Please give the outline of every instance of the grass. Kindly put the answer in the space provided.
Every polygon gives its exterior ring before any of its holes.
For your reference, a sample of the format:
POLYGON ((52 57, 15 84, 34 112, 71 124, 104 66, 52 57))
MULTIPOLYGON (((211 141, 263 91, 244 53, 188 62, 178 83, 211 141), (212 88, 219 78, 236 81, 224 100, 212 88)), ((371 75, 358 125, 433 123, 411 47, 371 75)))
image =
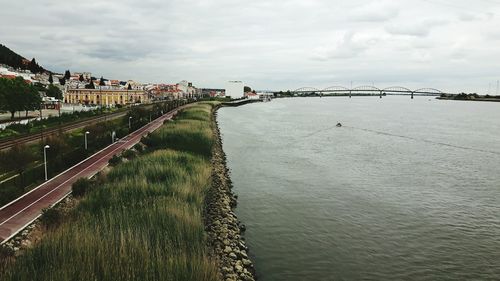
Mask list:
POLYGON ((153 134, 144 140, 147 145, 156 149, 160 148, 167 149, 165 148, 190 152, 200 155, 206 158, 210 157, 213 140, 211 124, 211 109, 214 103, 202 103, 193 106, 179 114, 179 119, 172 123, 168 123, 153 134))
POLYGON ((211 150, 213 139, 211 131, 211 103, 196 105, 184 111, 175 122, 168 123, 148 138, 153 145, 148 152, 127 162, 117 165, 106 177, 103 183, 86 195, 67 220, 54 230, 47 233, 40 243, 19 257, 7 267, 1 280, 217 280, 217 265, 208 257, 202 213, 205 195, 210 185, 211 166, 207 152, 211 150))

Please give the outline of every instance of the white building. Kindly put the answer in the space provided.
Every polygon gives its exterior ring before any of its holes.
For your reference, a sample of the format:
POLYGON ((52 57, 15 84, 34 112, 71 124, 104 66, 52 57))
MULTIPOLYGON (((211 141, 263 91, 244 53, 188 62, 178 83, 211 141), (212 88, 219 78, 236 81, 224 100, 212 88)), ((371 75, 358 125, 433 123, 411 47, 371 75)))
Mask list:
POLYGON ((240 99, 244 97, 244 85, 242 81, 230 81, 226 83, 226 87, 225 94, 226 96, 230 96, 233 99, 240 99))
POLYGON ((193 87, 192 83, 185 80, 181 81, 182 82, 177 83, 177 87, 181 92, 184 98, 191 98, 195 96, 196 92, 196 88, 194 87, 193 87))

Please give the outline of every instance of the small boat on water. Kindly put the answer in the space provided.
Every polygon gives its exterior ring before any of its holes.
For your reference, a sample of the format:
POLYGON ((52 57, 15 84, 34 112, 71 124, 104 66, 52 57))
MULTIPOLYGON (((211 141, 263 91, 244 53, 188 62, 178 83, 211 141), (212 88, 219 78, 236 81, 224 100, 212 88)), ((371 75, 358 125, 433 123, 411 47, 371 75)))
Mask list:
POLYGON ((342 127, 342 124, 341 123, 337 123, 336 127, 342 127))

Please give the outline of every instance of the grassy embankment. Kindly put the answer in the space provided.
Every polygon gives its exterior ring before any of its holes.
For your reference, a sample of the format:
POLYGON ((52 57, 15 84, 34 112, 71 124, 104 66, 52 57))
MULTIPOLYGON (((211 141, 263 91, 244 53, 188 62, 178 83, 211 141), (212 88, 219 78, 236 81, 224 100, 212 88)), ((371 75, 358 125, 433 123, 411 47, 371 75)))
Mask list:
POLYGON ((148 147, 145 154, 114 167, 101 183, 84 197, 78 206, 61 225, 48 233, 37 246, 27 251, 10 264, 5 271, 4 280, 217 280, 217 265, 208 257, 202 215, 205 194, 210 186, 211 165, 209 159, 214 138, 212 130, 212 104, 205 103, 193 106, 182 113, 176 121, 168 123, 143 141, 148 147))
POLYGON ((145 107, 136 106, 132 108, 125 117, 88 125, 86 127, 69 132, 51 136, 36 144, 22 145, 6 151, 0 151, 0 207, 17 198, 34 187, 38 186, 44 180, 43 147, 47 144, 51 146, 47 153, 48 173, 49 179, 111 143, 111 132, 116 131, 116 137, 121 138, 130 133, 129 126, 129 116, 131 116, 131 128, 135 130, 146 124, 150 119, 155 119, 160 116, 162 111, 167 112, 178 106, 181 102, 165 102, 154 104, 150 110, 145 107), (88 150, 84 149, 84 134, 87 130, 91 134, 87 135, 88 142, 88 150), (11 159, 16 159, 15 163, 11 159))

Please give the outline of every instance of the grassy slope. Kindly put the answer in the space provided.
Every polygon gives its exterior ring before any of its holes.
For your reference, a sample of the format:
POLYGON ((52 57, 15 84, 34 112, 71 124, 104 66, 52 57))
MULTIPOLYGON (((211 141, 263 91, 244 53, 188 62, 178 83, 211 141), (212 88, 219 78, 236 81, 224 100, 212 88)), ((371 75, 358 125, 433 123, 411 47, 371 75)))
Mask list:
POLYGON ((70 219, 54 231, 49 233, 38 245, 21 256, 6 272, 5 280, 217 280, 216 264, 208 258, 202 214, 205 193, 209 187, 211 170, 209 159, 209 153, 213 141, 210 104, 200 104, 186 110, 177 121, 169 123, 150 136, 147 141, 156 150, 114 168, 108 176, 106 182, 88 195, 81 203, 70 219))

